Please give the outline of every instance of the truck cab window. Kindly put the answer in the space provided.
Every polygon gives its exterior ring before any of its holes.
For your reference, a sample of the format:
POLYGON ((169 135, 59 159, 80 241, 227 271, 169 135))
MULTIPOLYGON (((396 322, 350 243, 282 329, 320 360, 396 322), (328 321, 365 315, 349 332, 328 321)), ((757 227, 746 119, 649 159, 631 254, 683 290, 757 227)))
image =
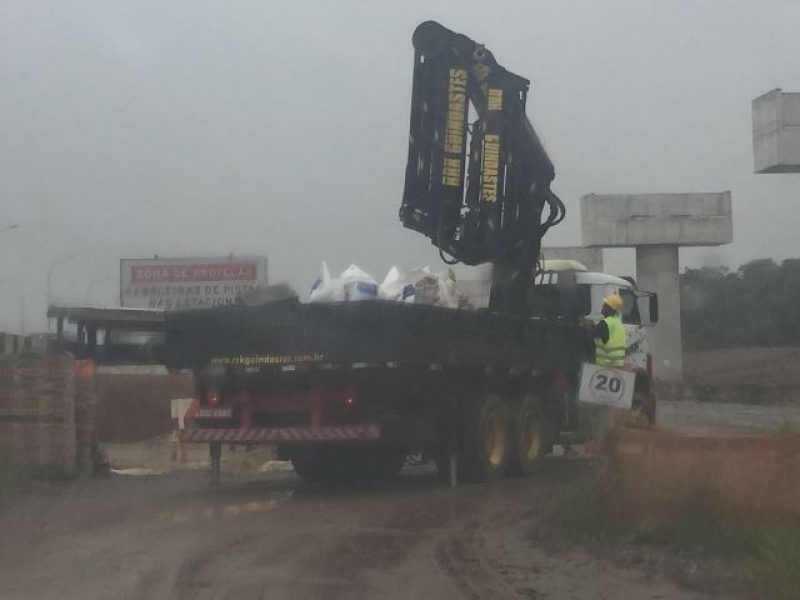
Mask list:
POLYGON ((641 325, 642 322, 636 295, 630 290, 620 289, 619 293, 622 298, 624 303, 623 310, 621 317, 624 324, 641 325))
POLYGON ((591 291, 588 285, 578 285, 567 291, 555 284, 538 284, 531 287, 531 291, 529 295, 529 304, 532 317, 577 317, 591 314, 591 291))

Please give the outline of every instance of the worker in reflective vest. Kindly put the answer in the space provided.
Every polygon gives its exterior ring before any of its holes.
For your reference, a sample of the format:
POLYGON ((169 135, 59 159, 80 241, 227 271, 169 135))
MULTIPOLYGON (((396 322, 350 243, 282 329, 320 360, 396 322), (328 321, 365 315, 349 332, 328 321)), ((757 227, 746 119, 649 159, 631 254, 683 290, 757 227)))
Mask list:
POLYGON ((623 300, 619 294, 610 294, 604 298, 601 312, 603 318, 593 329, 592 336, 595 342, 595 363, 600 366, 617 367, 623 366, 626 352, 626 337, 624 328, 621 321, 620 314, 623 308, 623 300))

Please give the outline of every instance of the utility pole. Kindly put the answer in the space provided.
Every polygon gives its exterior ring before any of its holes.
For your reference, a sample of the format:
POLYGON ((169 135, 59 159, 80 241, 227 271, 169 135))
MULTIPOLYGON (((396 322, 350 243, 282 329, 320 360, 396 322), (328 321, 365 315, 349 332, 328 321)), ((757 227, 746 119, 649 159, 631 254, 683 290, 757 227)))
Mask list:
MULTIPOLYGON (((47 284, 47 302, 48 310, 52 303, 52 276, 56 267, 74 258, 75 254, 69 254, 54 261, 51 265, 48 271, 47 284)), ((47 320, 47 328, 49 332, 51 327, 49 317, 47 320)))
POLYGON ((60 265, 76 257, 74 254, 69 254, 54 261, 51 265, 48 272, 47 287, 47 302, 49 308, 52 302, 52 276, 55 269, 60 265))

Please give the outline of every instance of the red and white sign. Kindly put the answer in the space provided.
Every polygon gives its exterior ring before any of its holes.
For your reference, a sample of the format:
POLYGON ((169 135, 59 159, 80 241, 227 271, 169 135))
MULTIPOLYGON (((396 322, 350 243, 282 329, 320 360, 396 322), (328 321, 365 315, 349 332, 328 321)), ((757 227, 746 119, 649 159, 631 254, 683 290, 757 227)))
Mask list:
POLYGON ((232 258, 169 259, 124 259, 120 261, 121 307, 126 307, 174 310, 205 308, 232 303, 242 292, 267 286, 267 259, 263 257, 236 257, 232 258))

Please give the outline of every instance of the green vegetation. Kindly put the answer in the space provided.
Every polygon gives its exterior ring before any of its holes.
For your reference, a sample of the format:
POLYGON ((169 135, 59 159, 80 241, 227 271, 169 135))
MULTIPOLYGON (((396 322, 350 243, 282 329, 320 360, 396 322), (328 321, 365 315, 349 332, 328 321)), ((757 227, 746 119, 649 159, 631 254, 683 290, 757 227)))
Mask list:
POLYGON ((776 433, 781 434, 800 434, 800 422, 795 421, 787 419, 783 419, 776 432, 776 433))
POLYGON ((688 269, 681 276, 681 316, 684 345, 687 350, 705 350, 723 348, 763 346, 800 346, 800 320, 794 318, 800 298, 800 259, 786 259, 780 265, 769 258, 747 263, 734 272, 724 267, 705 267, 698 269, 688 269))
POLYGON ((615 536, 620 530, 614 517, 612 504, 614 480, 607 468, 603 466, 576 481, 571 487, 558 506, 556 521, 562 535, 572 541, 588 539, 607 539, 615 536))
POLYGON ((771 525, 761 527, 748 537, 750 554, 749 567, 748 571, 754 576, 757 581, 777 598, 795 599, 800 597, 800 529, 771 525))
POLYGON ((776 600, 795 600, 800 597, 800 522, 786 523, 732 520, 715 513, 706 500, 707 494, 687 491, 685 501, 668 514, 630 514, 620 507, 615 494, 618 489, 614 472, 605 465, 601 465, 591 474, 577 482, 559 504, 555 518, 561 536, 572 542, 593 541, 606 556, 623 555, 632 550, 656 549, 686 564, 701 564, 702 576, 689 572, 676 572, 677 579, 685 586, 708 592, 719 592, 721 588, 739 591, 748 590, 776 600), (728 565, 726 569, 710 566, 715 561, 728 565))

